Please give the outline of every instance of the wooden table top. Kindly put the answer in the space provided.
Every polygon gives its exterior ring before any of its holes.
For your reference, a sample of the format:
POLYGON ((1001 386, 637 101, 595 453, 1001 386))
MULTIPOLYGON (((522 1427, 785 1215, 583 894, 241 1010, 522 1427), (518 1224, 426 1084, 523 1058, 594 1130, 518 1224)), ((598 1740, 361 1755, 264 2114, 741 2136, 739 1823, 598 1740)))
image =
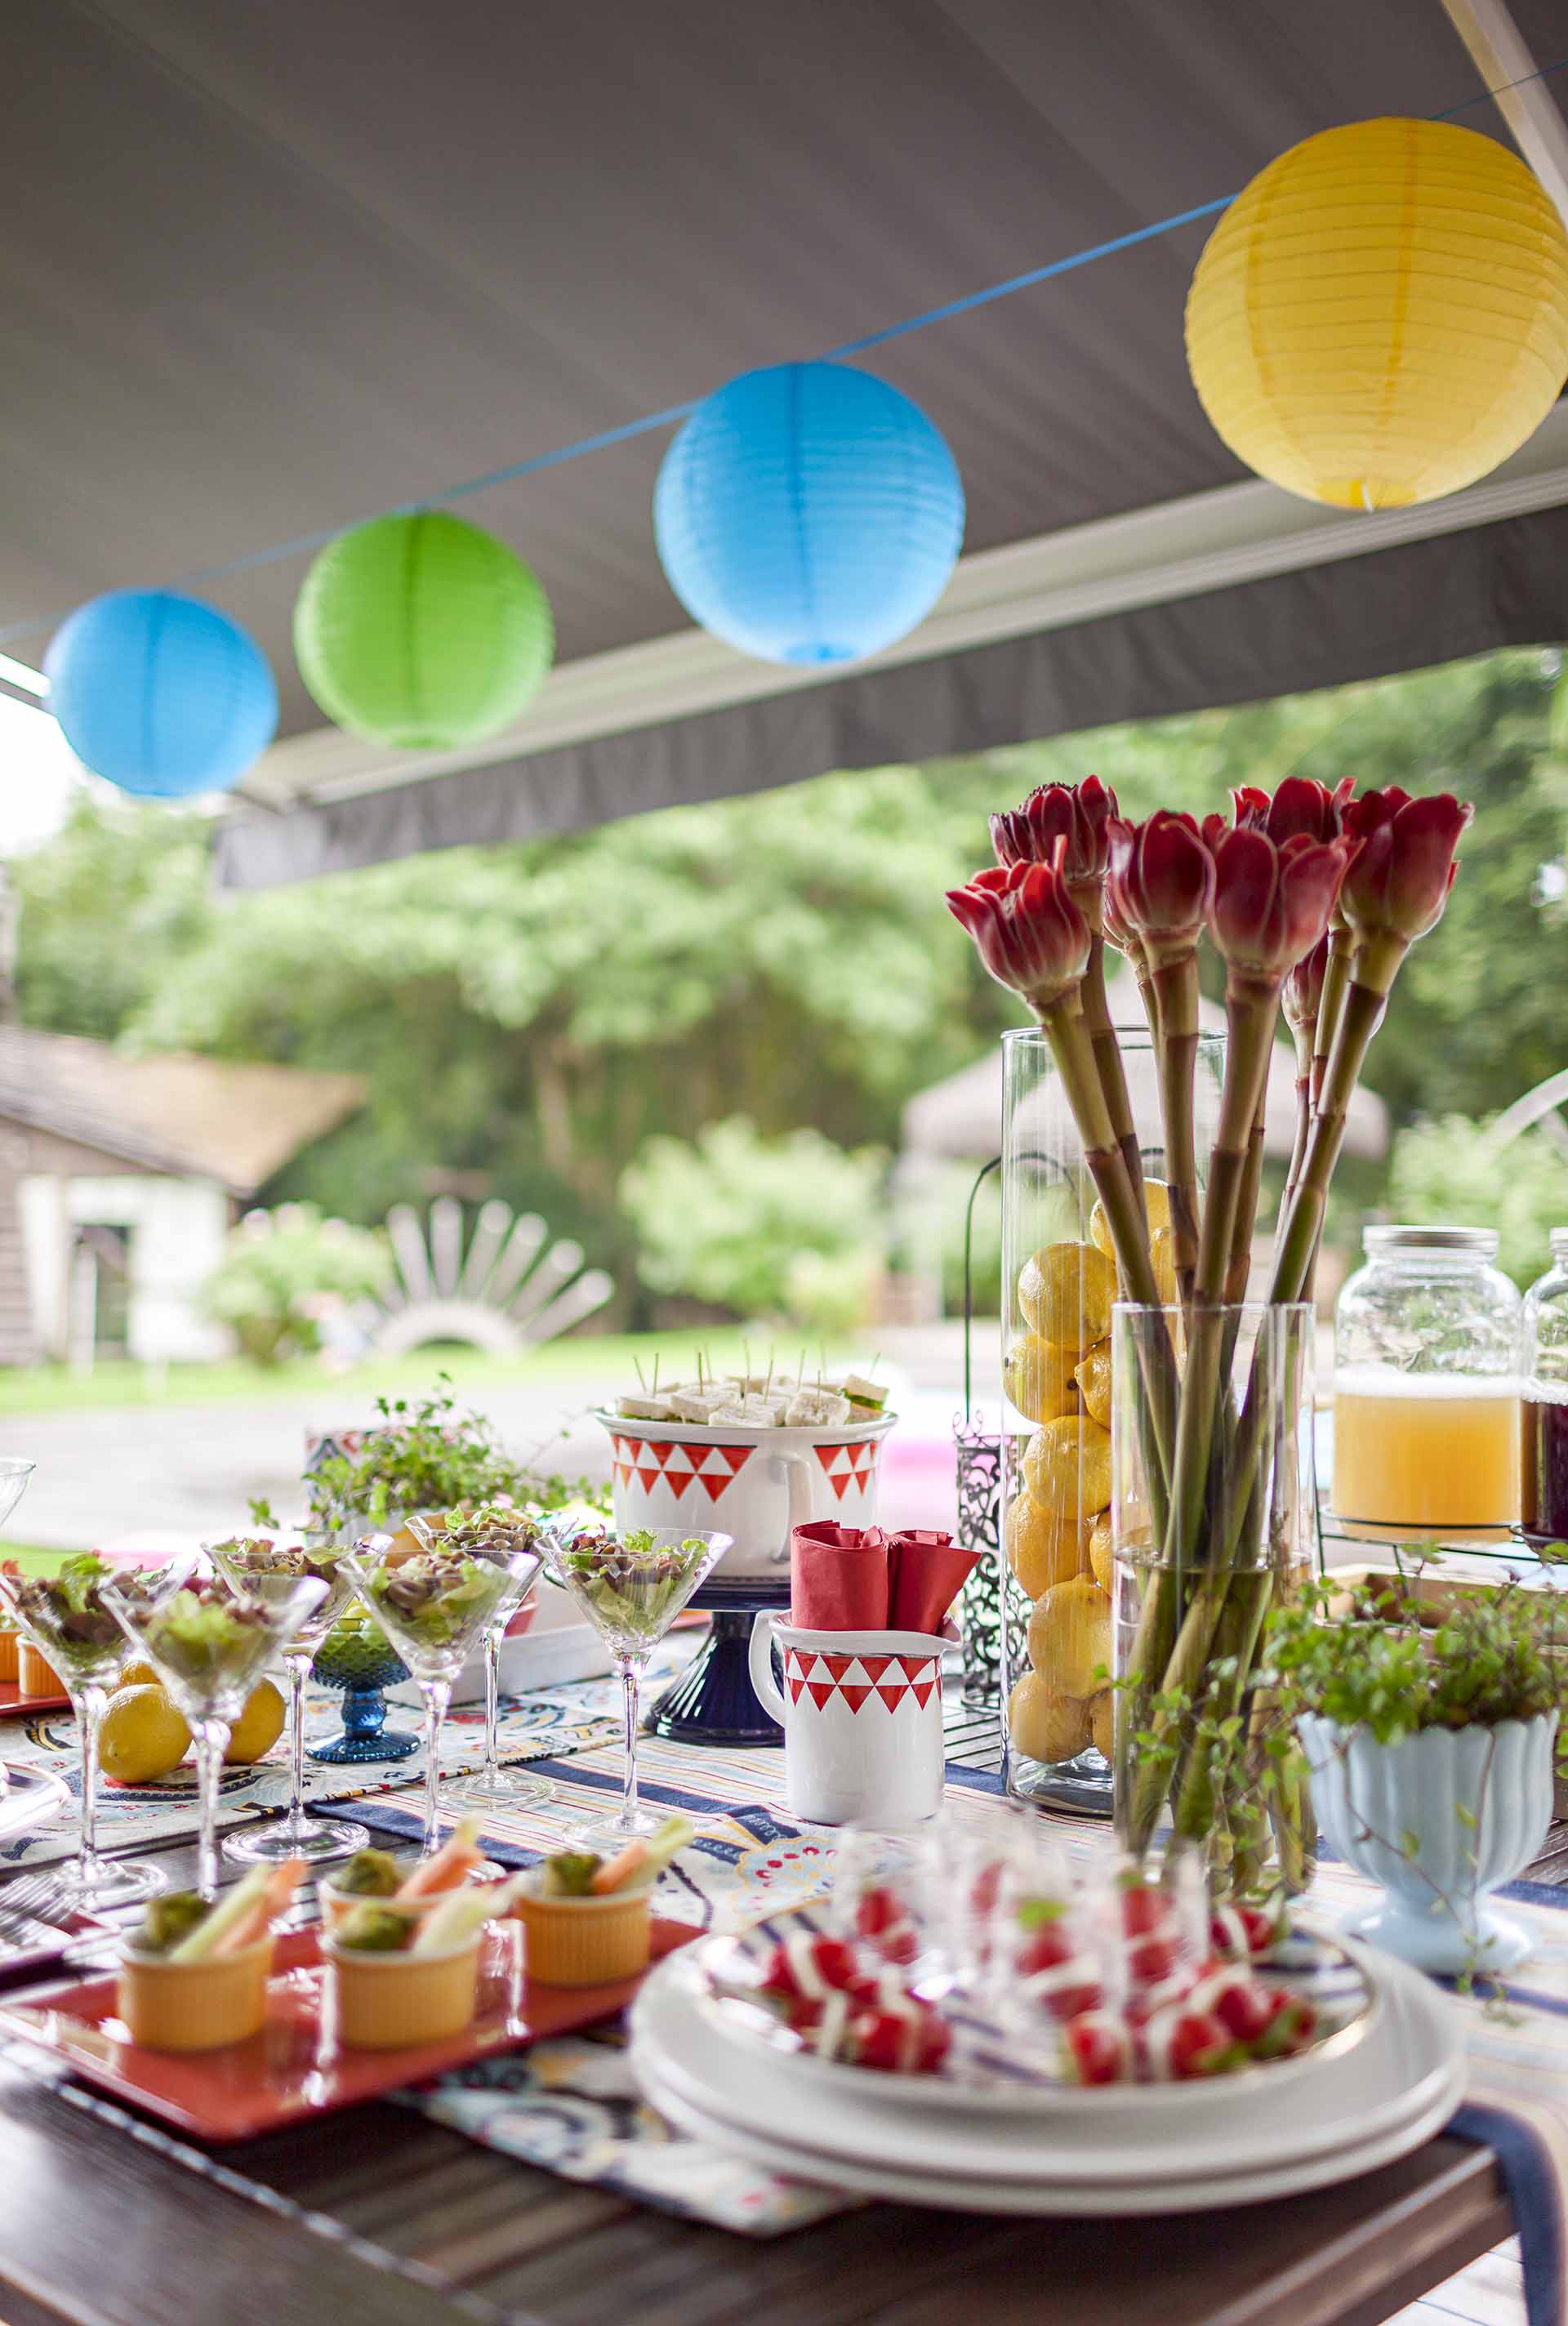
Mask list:
MULTIPOLYGON (((1301 2198, 1217 2214, 1115 2221, 1025 2221, 874 2204, 768 2241, 676 2220, 602 2189, 580 2186, 503 2157, 414 2114, 381 2103, 221 2151, 199 2152, 78 2086, 52 2080, 45 2055, 16 2043, 0 2052, 0 2320, 13 2326, 949 2326, 956 2296, 969 2326, 1034 2326, 1046 2307, 1085 2326, 1374 2326, 1510 2234, 1513 2224, 1494 2158, 1488 2150, 1442 2138, 1378 2172, 1301 2198)), ((177 1884, 191 1880, 193 1852, 185 1843, 155 1852, 177 1884)))

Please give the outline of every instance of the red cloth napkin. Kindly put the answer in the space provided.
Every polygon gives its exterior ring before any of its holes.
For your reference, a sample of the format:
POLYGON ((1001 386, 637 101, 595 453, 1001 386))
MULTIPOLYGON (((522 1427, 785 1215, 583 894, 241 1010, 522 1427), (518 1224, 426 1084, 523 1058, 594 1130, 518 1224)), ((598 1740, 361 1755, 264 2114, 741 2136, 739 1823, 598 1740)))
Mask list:
POLYGON ((857 1529, 825 1521, 796 1527, 792 1533, 792 1624, 796 1628, 822 1631, 868 1631, 887 1628, 887 1539, 880 1528, 857 1529))
POLYGON ((949 1608, 979 1555, 956 1547, 949 1534, 937 1531, 908 1530, 888 1536, 876 1527, 861 1530, 825 1520, 797 1527, 792 1533, 792 1624, 797 1628, 821 1631, 901 1631, 938 1637, 949 1608))
POLYGON ((891 1536, 888 1546, 888 1628, 932 1637, 940 1633, 950 1608, 979 1555, 957 1546, 947 1532, 934 1530, 904 1530, 891 1536))

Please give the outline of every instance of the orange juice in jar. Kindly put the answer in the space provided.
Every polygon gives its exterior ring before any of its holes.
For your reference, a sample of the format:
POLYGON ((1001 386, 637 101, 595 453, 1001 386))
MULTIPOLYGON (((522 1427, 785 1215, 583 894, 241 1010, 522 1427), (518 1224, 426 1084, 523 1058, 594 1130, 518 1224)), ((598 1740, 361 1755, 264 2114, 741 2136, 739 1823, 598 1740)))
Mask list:
POLYGON ((1341 1526, 1356 1535, 1379 1540, 1426 1540, 1460 1543, 1505 1540, 1520 1518, 1519 1296, 1513 1283, 1495 1267, 1496 1231, 1456 1227, 1377 1226, 1364 1232, 1368 1263, 1346 1283, 1336 1311, 1332 1508, 1341 1526))
POLYGON ((1519 1409, 1516 1385, 1485 1378, 1395 1376, 1367 1371, 1335 1375, 1332 1506, 1344 1526, 1376 1540, 1404 1540, 1415 1535, 1464 1541, 1503 1540, 1519 1516, 1519 1409))

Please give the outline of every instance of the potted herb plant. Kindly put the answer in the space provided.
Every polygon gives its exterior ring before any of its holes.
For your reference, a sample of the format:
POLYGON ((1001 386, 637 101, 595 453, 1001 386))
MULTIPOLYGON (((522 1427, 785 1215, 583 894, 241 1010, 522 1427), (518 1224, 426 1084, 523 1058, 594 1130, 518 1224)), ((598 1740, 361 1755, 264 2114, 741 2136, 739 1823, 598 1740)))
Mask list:
POLYGON ((1510 1971, 1531 1949, 1527 1933, 1489 1903, 1491 1893, 1518 1876, 1542 1847, 1551 1819, 1559 1718, 1568 1694, 1568 1621, 1559 1592, 1508 1583, 1452 1598, 1434 1625, 1431 1605, 1397 1582, 1361 1601, 1349 1619, 1324 1619, 1331 1586, 1320 1586, 1271 1619, 1264 1649, 1284 1716, 1293 1718, 1310 1767, 1313 1802, 1322 1831, 1336 1853, 1382 1887, 1383 1899, 1349 1917, 1344 1928, 1430 1972, 1510 1971))
POLYGON ((329 1454, 312 1467, 305 1481, 311 1522, 336 1530, 348 1526, 394 1532, 412 1518, 508 1498, 550 1511, 579 1500, 603 1507, 603 1493, 582 1480, 571 1481, 515 1459, 498 1446, 492 1425, 478 1414, 459 1411, 444 1373, 431 1394, 419 1400, 376 1399, 379 1422, 366 1432, 357 1452, 329 1454))

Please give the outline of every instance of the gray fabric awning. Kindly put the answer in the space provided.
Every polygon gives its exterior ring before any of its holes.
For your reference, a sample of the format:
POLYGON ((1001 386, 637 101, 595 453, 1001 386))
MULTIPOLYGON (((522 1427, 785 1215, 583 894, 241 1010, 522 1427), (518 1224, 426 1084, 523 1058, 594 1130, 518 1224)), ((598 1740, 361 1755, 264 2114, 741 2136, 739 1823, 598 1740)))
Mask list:
POLYGON ((712 799, 770 788, 826 771, 962 752, 1090 727, 1371 677, 1500 647, 1568 639, 1568 508, 1337 564, 838 682, 324 805, 233 820, 218 835, 219 878, 234 888, 259 887, 459 843, 519 840, 577 830, 673 802, 712 799))
MULTIPOLYGON (((17 0, 6 14, 8 114, 0 152, 0 293, 7 324, 0 463, 0 647, 35 665, 60 615, 105 588, 134 582, 193 586, 253 629, 280 678, 283 739, 246 786, 264 808, 224 834, 223 877, 248 884, 453 841, 561 828, 676 800, 1400 667, 1511 639, 1562 637, 1558 504, 1568 503, 1568 459, 1452 551, 1388 529, 1389 551, 1291 580, 1276 556, 1139 604, 1124 585, 1152 560, 1126 526, 1198 512, 1197 540, 1311 528, 1321 514, 1248 482, 1200 411, 1182 356, 1182 304, 1206 226, 1194 225, 876 349, 866 360, 924 406, 952 443, 969 493, 966 567, 910 654, 803 689, 695 656, 655 556, 649 507, 663 433, 478 493, 455 506, 508 538, 539 572, 556 611, 561 665, 528 718, 475 766, 373 754, 322 726, 293 669, 289 617, 310 551, 246 563, 254 551, 337 526, 702 394, 750 366, 821 353, 942 302, 1233 192, 1283 147, 1323 126, 1378 113, 1445 113, 1497 136, 1503 127, 1438 0, 1116 0, 1078 10, 1020 0, 547 0, 525 8, 466 0, 274 0, 249 9, 196 0, 17 0), (1035 620, 1011 563, 1016 546, 1058 544, 1054 611, 1035 620), (1073 613, 1072 567, 1122 578, 1073 613)), ((1561 0, 1510 0, 1537 63, 1563 50, 1561 0)))

